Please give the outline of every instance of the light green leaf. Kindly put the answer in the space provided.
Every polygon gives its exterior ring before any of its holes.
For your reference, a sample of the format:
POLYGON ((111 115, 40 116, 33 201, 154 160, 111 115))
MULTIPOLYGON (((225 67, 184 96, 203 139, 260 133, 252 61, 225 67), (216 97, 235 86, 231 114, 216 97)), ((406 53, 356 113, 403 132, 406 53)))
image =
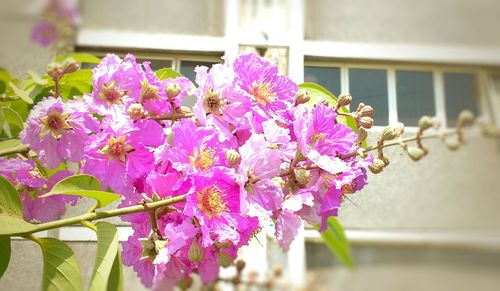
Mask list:
MULTIPOLYGON (((325 243, 332 253, 338 257, 341 262, 345 265, 349 267, 353 267, 353 261, 351 255, 349 244, 342 227, 334 216, 327 219, 327 229, 320 233, 325 243)), ((319 231, 319 225, 313 226, 319 231)))
POLYGON ((1 111, 0 109, 0 134, 2 133, 5 121, 5 116, 2 109, 1 111))
POLYGON ((33 104, 33 100, 29 97, 29 93, 24 90, 23 90, 18 87, 11 81, 10 83, 9 81, 9 86, 12 88, 14 95, 20 98, 24 101, 29 104, 33 104))
POLYGON ((155 73, 159 80, 165 80, 163 79, 182 77, 182 76, 183 75, 176 71, 171 68, 163 68, 158 70, 155 73))
POLYGON ((0 175, 0 214, 6 215, 19 218, 23 218, 23 213, 21 201, 18 192, 9 180, 4 177, 0 175))
POLYGON ((66 178, 60 181, 53 187, 51 191, 44 195, 39 197, 45 197, 60 194, 82 196, 88 197, 97 200, 97 208, 103 207, 116 200, 120 198, 120 195, 114 193, 101 191, 102 187, 99 181, 94 177, 90 175, 75 175, 66 178))
POLYGON ((29 223, 25 221, 21 218, 15 217, 1 213, 0 216, 0 236, 13 236, 23 234, 29 232, 33 232, 37 230, 37 225, 29 223))
POLYGON ((123 290, 123 274, 120 250, 118 250, 114 261, 113 264, 109 278, 107 288, 106 290, 114 290, 119 291, 123 290))
POLYGON ((5 155, 9 152, 19 152, 24 150, 28 150, 28 146, 25 145, 20 142, 20 140, 16 139, 11 139, 9 140, 1 141, 0 144, 0 156, 4 156, 5 155))
POLYGON ((9 83, 12 78, 9 72, 6 70, 2 68, 0 68, 0 94, 4 93, 7 89, 7 87, 9 83))
MULTIPOLYGON (((115 274, 113 279, 110 275, 113 271, 114 264, 119 253, 119 246, 118 233, 116 228, 113 224, 105 222, 100 222, 96 224, 97 228, 97 246, 96 259, 92 278, 90 283, 89 290, 93 291, 106 290, 122 290, 118 288, 123 284, 120 281, 112 282, 109 280, 114 280, 121 279, 121 275, 115 274), (115 289, 109 289, 108 286, 114 286, 115 289)), ((114 270, 116 273, 118 270, 114 270)))
POLYGON ((28 71, 28 73, 33 81, 34 82, 37 84, 41 85, 45 85, 49 82, 45 79, 44 79, 39 75, 36 72, 32 71, 28 71))
POLYGON ((17 112, 12 109, 8 107, 2 107, 2 109, 6 123, 5 121, 3 125, 3 130, 4 130, 7 137, 11 138, 18 137, 19 134, 23 128, 23 121, 22 119, 17 112))
POLYGON ((68 58, 72 58, 77 61, 79 62, 86 63, 99 63, 101 60, 97 57, 93 55, 89 54, 81 53, 71 53, 69 54, 61 55, 56 58, 55 61, 57 62, 61 62, 68 58))
POLYGON ((51 291, 55 290, 60 291, 79 291, 83 290, 83 284, 79 265, 75 255, 71 249, 64 243, 54 238, 40 238, 36 240, 41 247, 43 255, 44 267, 43 275, 42 290, 47 291, 51 291))
MULTIPOLYGON (((298 86, 300 89, 304 89, 308 91, 311 99, 307 104, 308 107, 311 108, 316 104, 324 100, 327 101, 330 107, 335 107, 337 103, 337 97, 326 89, 320 85, 314 83, 310 83, 306 82, 301 84, 298 86)), ((350 117, 341 116, 337 117, 340 122, 350 127, 351 129, 356 130, 356 123, 354 119, 350 117)), ((350 111, 346 108, 341 106, 340 110, 347 113, 350 111)))
POLYGON ((10 237, 4 236, 0 236, 0 278, 2 277, 6 270, 9 264, 11 254, 11 250, 10 237))

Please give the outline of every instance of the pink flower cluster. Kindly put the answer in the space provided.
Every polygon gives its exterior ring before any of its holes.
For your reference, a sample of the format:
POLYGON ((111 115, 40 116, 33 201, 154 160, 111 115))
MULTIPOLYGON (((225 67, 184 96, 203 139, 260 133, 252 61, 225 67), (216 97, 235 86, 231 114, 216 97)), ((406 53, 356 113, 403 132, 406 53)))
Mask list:
POLYGON ((161 289, 173 287, 196 271, 206 284, 216 279, 220 265, 225 266, 234 261, 238 249, 264 228, 273 228, 280 246, 286 250, 296 235, 303 220, 325 227, 328 216, 336 215, 345 195, 360 190, 366 183, 366 170, 372 159, 341 158, 345 154, 358 151, 357 135, 347 126, 338 122, 335 110, 322 104, 309 107, 297 98, 298 86, 287 77, 279 74, 277 66, 255 55, 249 54, 209 67, 196 67, 196 87, 183 77, 159 80, 147 62, 139 65, 131 54, 122 59, 110 54, 93 70, 93 92, 82 99, 67 102, 51 97, 37 103, 29 117, 21 140, 32 148, 47 167, 54 167, 63 161, 81 162, 81 171, 95 176, 106 186, 123 195, 122 207, 182 195, 186 199, 182 202, 158 209, 152 219, 147 212, 124 216, 135 232, 123 245, 123 262, 134 268, 146 286, 161 289), (197 101, 192 111, 180 106, 187 95, 196 95, 197 101))
POLYGON ((32 28, 31 35, 32 40, 38 43, 44 47, 46 47, 52 44, 65 35, 64 29, 68 29, 62 26, 77 26, 80 22, 80 15, 78 11, 78 0, 42 0, 43 10, 43 18, 45 19, 39 22, 32 28))

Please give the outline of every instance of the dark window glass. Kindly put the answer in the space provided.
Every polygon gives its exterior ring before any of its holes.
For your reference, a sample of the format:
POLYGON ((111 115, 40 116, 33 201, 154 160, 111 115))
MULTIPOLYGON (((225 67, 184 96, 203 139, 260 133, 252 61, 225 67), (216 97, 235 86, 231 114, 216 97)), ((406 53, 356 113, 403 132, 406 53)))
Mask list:
POLYGON ((432 72, 398 70, 396 73, 396 85, 398 116, 399 121, 408 126, 418 126, 419 118, 424 115, 435 116, 435 110, 433 77, 432 72))
POLYGON ((310 82, 318 84, 324 87, 336 96, 337 96, 341 93, 340 76, 340 68, 317 67, 309 66, 304 67, 304 82, 310 82))
POLYGON ((376 126, 384 126, 388 124, 388 94, 387 71, 380 69, 363 69, 353 68, 349 70, 349 90, 354 99, 352 107, 354 111, 361 102, 365 104, 370 105, 374 108, 374 112, 373 116, 376 126))
POLYGON ((189 79, 195 84, 195 80, 196 74, 194 70, 196 66, 205 66, 210 68, 213 64, 217 64, 214 62, 210 62, 190 61, 181 61, 180 72, 181 74, 185 76, 189 79))
POLYGON ((444 73, 444 80, 446 107, 447 125, 451 127, 456 126, 456 120, 460 112, 466 109, 470 110, 476 114, 478 114, 479 94, 476 74, 471 73, 444 73))
POLYGON ((172 66, 172 61, 170 60, 151 59, 150 59, 142 58, 141 59, 137 59, 137 63, 141 63, 145 61, 149 61, 151 69, 154 71, 165 68, 171 68, 172 66))

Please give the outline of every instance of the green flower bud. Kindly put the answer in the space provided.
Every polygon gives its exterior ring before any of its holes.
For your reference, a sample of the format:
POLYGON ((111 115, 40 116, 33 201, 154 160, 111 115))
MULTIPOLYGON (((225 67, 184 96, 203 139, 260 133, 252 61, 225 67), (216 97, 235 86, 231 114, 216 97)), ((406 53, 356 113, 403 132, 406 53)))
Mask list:
POLYGON ((294 170, 294 174, 297 181, 301 186, 303 186, 307 185, 310 181, 312 176, 309 170, 299 168, 294 170))
POLYGON ((412 147, 408 147, 406 151, 408 155, 411 159, 415 161, 419 161, 425 154, 424 150, 423 150, 420 148, 412 147))
POLYGON ((302 104, 304 104, 310 101, 310 96, 308 91, 304 89, 299 89, 296 94, 295 97, 295 106, 302 104))
POLYGON ((172 99, 176 97, 180 94, 181 90, 181 87, 176 83, 171 83, 167 85, 165 90, 169 99, 172 99))
POLYGON ((361 117, 359 122, 360 122, 361 127, 366 128, 364 129, 369 129, 374 125, 374 121, 371 117, 363 116, 365 117, 361 117))
POLYGON ((348 106, 352 101, 352 97, 350 93, 341 93, 339 97, 338 96, 338 100, 337 107, 339 107, 348 106))
POLYGON ((66 58, 62 64, 63 72, 65 74, 67 74, 72 73, 76 71, 80 68, 80 66, 78 62, 72 58, 66 58))
POLYGON ((64 73, 63 67, 58 63, 53 63, 50 63, 47 68, 47 73, 54 81, 58 81, 59 80, 63 77, 64 73))
POLYGON ((374 174, 378 174, 378 173, 382 172, 385 166, 385 164, 383 160, 376 158, 372 164, 368 166, 369 170, 374 174))
POLYGON ((225 157, 230 166, 235 166, 240 160, 240 154, 236 151, 231 149, 225 151, 225 157))
POLYGON ((219 265, 223 267, 228 267, 232 265, 233 261, 233 260, 230 255, 224 252, 220 251, 217 254, 217 260, 219 265))
POLYGON ((433 121, 431 117, 427 116, 422 116, 419 121, 419 127, 421 131, 424 131, 432 127, 433 125, 433 121))
POLYGON ((445 143, 445 144, 449 150, 455 151, 459 149, 461 144, 458 140, 447 140, 445 143))
POLYGON ((398 134, 395 128, 393 127, 386 127, 382 132, 380 138, 381 141, 385 141, 392 140, 398 137, 398 134))
POLYGON ((204 251, 200 244, 198 240, 198 238, 195 238, 192 243, 188 251, 188 256, 189 260, 193 262, 198 263, 202 261, 204 257, 204 251))
POLYGON ((362 108, 358 111, 361 116, 365 117, 372 116, 374 111, 372 106, 368 105, 362 107, 360 107, 362 108))

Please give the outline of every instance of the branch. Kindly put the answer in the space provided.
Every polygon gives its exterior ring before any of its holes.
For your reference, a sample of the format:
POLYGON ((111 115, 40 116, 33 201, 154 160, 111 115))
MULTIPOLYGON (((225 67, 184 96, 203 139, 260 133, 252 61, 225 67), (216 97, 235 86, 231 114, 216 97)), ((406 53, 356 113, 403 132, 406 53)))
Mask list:
POLYGON ((12 154, 21 153, 25 153, 29 151, 29 146, 25 145, 21 145, 19 146, 3 150, 0 150, 0 156, 4 156, 12 154))
POLYGON ((27 236, 34 233, 46 230, 58 228, 60 227, 78 224, 82 224, 86 225, 85 222, 107 218, 112 217, 119 216, 141 212, 149 211, 165 206, 185 201, 186 196, 182 195, 154 202, 146 203, 134 206, 124 207, 126 208, 120 208, 108 211, 97 212, 87 213, 77 216, 60 220, 40 224, 39 223, 34 231, 25 232, 16 234, 16 236, 27 236))
POLYGON ((156 120, 176 120, 184 118, 189 118, 194 116, 194 114, 192 113, 169 113, 171 114, 166 114, 154 117, 149 118, 151 119, 156 120))

